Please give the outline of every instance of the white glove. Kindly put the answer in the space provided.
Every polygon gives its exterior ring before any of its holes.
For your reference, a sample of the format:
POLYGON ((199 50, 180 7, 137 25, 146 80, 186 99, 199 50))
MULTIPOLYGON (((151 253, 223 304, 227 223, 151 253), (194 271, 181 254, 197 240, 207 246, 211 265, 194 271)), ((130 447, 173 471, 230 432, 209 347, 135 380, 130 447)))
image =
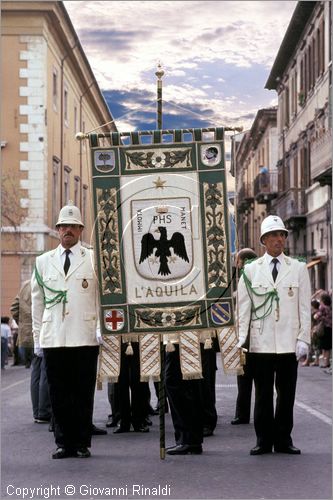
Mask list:
POLYGON ((97 328, 96 331, 96 339, 99 345, 107 346, 107 345, 103 339, 100 329, 101 328, 97 328))
POLYGON ((43 357, 43 349, 38 346, 35 345, 34 348, 34 354, 38 357, 43 357))
POLYGON ((296 344, 296 348, 295 352, 297 360, 298 360, 308 355, 309 349, 309 347, 307 343, 301 340, 297 340, 296 344))
MULTIPOLYGON (((245 343, 245 340, 247 339, 239 339, 239 340, 236 346, 238 348, 242 348, 244 343, 245 343)), ((243 350, 247 351, 246 349, 243 350)))

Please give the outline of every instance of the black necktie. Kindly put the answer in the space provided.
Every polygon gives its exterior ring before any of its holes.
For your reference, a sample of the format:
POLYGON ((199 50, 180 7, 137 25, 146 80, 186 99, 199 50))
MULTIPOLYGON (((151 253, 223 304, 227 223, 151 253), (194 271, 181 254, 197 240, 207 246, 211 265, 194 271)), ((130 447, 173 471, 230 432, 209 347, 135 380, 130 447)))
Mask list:
POLYGON ((276 279, 276 278, 278 274, 277 265, 277 263, 280 261, 276 258, 275 258, 270 262, 274 263, 274 266, 272 270, 272 276, 275 283, 276 279))
POLYGON ((70 248, 65 250, 66 256, 64 264, 64 272, 66 276, 68 271, 69 270, 70 264, 69 254, 71 253, 71 252, 70 248))

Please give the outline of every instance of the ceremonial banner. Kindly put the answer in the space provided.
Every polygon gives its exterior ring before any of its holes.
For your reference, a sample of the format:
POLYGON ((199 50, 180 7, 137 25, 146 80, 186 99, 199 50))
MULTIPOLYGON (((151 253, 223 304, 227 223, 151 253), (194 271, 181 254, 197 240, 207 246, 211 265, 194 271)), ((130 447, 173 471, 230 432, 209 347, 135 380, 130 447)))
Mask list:
POLYGON ((109 335, 104 337, 103 341, 104 343, 103 347, 100 350, 97 383, 98 388, 100 389, 103 381, 112 382, 117 382, 120 371, 120 359, 121 353, 120 349, 121 343, 121 337, 114 335, 109 335))
POLYGON ((103 334, 148 334, 210 330, 234 325, 233 307, 232 303, 229 222, 224 155, 224 132, 222 128, 123 133, 112 133, 107 137, 109 146, 99 142, 101 136, 92 133, 89 137, 91 146, 97 265, 100 285, 101 325, 103 334))
POLYGON ((200 342, 200 337, 197 332, 183 332, 180 334, 179 341, 180 363, 183 380, 189 380, 198 379, 202 378, 202 367, 201 363, 200 342))
POLYGON ((242 365, 242 361, 240 355, 240 351, 237 347, 238 339, 236 329, 233 325, 222 329, 218 331, 218 337, 222 359, 223 369, 226 374, 235 375, 242 375, 244 372, 242 365))
POLYGON ((161 367, 160 358, 160 338, 159 334, 142 334, 139 336, 140 350, 140 378, 141 382, 147 382, 151 379, 155 382, 160 381, 160 371, 161 367))

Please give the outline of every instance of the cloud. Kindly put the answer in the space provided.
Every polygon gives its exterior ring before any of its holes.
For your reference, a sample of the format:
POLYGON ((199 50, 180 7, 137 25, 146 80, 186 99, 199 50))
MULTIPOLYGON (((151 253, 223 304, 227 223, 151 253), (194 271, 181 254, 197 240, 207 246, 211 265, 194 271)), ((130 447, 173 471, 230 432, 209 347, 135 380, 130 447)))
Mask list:
POLYGON ((153 124, 156 105, 156 80, 155 73, 158 61, 162 63, 165 74, 163 78, 163 91, 165 122, 171 124, 179 110, 179 123, 220 122, 247 126, 258 108, 268 106, 274 98, 272 94, 264 90, 264 85, 297 2, 293 1, 158 1, 64 1, 65 5, 100 86, 105 94, 114 117, 118 117, 122 126, 140 126, 139 110, 146 124, 153 124))

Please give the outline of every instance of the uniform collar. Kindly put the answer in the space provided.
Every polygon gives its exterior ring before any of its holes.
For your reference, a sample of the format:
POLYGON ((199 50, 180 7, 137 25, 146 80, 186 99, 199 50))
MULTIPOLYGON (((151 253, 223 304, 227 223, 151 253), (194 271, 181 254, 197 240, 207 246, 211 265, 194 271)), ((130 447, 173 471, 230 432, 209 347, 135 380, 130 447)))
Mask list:
MULTIPOLYGON (((81 244, 79 240, 76 244, 69 249, 74 256, 80 256, 81 254, 80 252, 81 248, 81 244)), ((61 256, 65 253, 66 249, 60 244, 60 254, 61 256)))
POLYGON ((266 252, 265 255, 266 260, 268 264, 270 264, 274 258, 278 259, 279 263, 282 264, 284 259, 284 253, 282 252, 279 256, 275 257, 274 257, 270 255, 266 252))

